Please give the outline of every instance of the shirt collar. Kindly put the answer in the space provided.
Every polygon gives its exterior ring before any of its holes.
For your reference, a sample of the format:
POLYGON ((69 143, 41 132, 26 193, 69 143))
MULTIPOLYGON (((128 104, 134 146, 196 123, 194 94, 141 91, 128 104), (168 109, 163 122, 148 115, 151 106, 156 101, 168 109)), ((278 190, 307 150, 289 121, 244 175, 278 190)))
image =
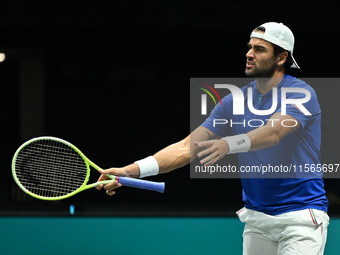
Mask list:
MULTIPOLYGON (((271 90, 265 94, 263 94, 259 91, 257 87, 257 84, 256 79, 253 83, 253 90, 254 94, 257 94, 255 95, 264 97, 268 96, 271 96, 272 94, 272 90, 271 90)), ((292 76, 285 74, 281 81, 280 82, 276 87, 279 88, 284 84, 285 84, 286 80, 286 78, 292 78, 292 76)))

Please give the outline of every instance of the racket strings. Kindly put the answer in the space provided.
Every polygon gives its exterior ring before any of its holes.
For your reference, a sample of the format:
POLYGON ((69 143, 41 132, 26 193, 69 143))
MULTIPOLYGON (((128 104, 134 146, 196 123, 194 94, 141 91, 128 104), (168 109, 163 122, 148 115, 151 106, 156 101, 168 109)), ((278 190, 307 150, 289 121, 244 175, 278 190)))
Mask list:
POLYGON ((37 195, 45 197, 58 197, 66 195, 75 191, 82 186, 86 179, 87 175, 87 167, 85 162, 81 156, 72 148, 66 144, 58 141, 45 139, 33 142, 24 147, 19 153, 15 164, 16 174, 19 181, 27 190, 37 195))

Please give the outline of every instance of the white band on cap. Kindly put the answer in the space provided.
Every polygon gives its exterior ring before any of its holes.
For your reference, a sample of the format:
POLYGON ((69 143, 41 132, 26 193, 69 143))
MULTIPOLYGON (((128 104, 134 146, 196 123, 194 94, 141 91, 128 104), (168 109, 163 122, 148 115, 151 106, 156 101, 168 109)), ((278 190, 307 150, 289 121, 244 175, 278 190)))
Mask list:
POLYGON ((225 141, 226 141, 229 147, 229 152, 226 154, 232 154, 236 153, 247 152, 250 150, 251 146, 251 142, 249 137, 245 134, 241 134, 239 135, 231 136, 220 138, 225 141))
POLYGON ((156 175, 159 173, 159 166, 156 160, 153 156, 150 156, 139 161, 133 162, 138 165, 140 170, 140 178, 156 175))

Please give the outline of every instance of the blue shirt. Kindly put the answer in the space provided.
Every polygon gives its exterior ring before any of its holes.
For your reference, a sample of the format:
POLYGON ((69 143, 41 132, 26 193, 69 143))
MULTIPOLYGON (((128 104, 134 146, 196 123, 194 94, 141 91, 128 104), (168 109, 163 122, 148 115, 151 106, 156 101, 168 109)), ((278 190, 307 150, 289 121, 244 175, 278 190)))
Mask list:
MULTIPOLYGON (((255 109, 262 110, 266 110, 271 108, 273 103, 272 96, 272 90, 263 95, 257 89, 256 80, 241 89, 245 97, 244 106, 244 115, 233 115, 233 97, 231 93, 222 99, 222 105, 218 104, 213 110, 210 115, 202 125, 221 137, 246 133, 254 129, 263 124, 267 124, 268 119, 276 112, 281 112, 281 89, 285 87, 294 87, 307 89, 311 94, 311 99, 302 105, 312 114, 307 116, 295 105, 287 104, 286 110, 286 114, 293 117, 299 121, 301 125, 300 128, 284 137, 277 145, 264 149, 256 151, 251 151, 244 153, 239 153, 238 157, 240 169, 247 166, 281 166, 286 167, 295 168, 295 175, 288 178, 261 178, 261 173, 253 174, 252 178, 246 178, 245 174, 241 174, 241 179, 243 190, 243 199, 247 208, 274 215, 296 210, 300 210, 309 208, 327 211, 328 207, 328 202, 325 195, 324 184, 322 177, 322 173, 315 173, 315 177, 303 178, 303 174, 299 176, 299 166, 305 167, 305 164, 317 166, 320 162, 321 130, 321 111, 315 91, 307 84, 301 80, 287 75, 285 76, 277 87, 278 103, 274 113, 267 115, 256 115, 249 110, 247 100, 248 95, 247 90, 250 87, 253 93, 253 105, 255 109), (229 121, 227 125, 213 125, 213 119, 224 119, 229 121)), ((306 97, 300 93, 287 93, 286 98, 290 99, 306 97)), ((284 125, 293 125, 295 122, 288 122, 284 125)))

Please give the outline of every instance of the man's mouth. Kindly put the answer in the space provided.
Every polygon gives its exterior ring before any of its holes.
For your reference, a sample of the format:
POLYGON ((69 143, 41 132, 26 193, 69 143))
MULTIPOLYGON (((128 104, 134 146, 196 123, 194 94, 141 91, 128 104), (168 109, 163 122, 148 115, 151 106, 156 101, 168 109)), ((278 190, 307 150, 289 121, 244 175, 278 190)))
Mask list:
POLYGON ((247 61, 246 64, 246 68, 250 68, 249 69, 254 67, 255 63, 251 61, 247 61))

